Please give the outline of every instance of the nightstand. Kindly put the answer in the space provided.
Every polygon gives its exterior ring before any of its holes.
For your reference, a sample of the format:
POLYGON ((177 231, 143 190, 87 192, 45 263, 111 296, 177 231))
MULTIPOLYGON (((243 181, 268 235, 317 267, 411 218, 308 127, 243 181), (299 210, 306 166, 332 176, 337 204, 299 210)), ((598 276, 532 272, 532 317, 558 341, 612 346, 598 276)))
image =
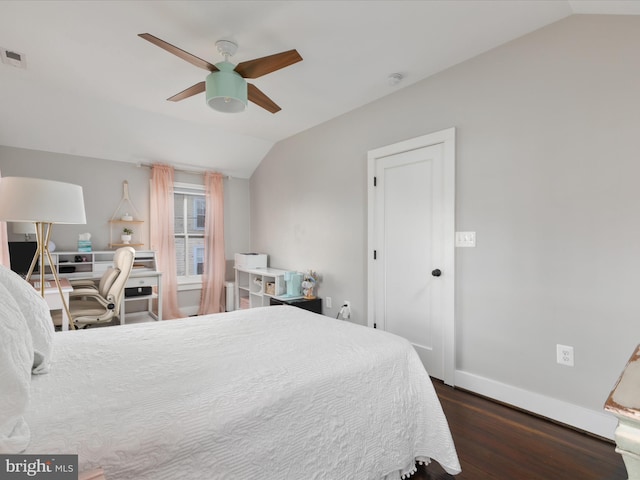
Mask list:
POLYGON ((289 305, 304 309, 315 313, 322 314, 322 299, 320 298, 309 299, 303 298, 292 299, 288 300, 271 297, 270 300, 270 305, 289 305))

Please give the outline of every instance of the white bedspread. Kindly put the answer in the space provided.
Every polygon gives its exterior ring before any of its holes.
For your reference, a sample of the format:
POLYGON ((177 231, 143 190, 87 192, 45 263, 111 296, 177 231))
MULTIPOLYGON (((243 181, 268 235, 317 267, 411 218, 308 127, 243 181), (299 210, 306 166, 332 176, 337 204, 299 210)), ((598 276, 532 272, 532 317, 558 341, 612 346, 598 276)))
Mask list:
POLYGON ((26 453, 79 453, 80 471, 102 465, 109 480, 229 480, 392 479, 411 471, 415 460, 435 459, 451 474, 461 470, 447 423, 429 378, 410 344, 397 336, 325 317, 295 307, 269 307, 189 319, 56 333, 51 373, 32 377, 32 402, 25 416, 33 437, 26 453))

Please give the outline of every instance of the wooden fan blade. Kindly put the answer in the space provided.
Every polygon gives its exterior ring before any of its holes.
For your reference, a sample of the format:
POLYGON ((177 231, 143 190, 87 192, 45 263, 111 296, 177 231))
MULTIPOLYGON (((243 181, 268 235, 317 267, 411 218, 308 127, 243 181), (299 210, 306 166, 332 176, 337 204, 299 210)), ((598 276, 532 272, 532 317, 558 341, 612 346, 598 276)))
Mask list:
POLYGON ((167 51, 192 64, 196 66, 212 72, 219 70, 214 65, 202 59, 183 50, 148 33, 138 34, 138 36, 167 51))
POLYGON ((295 49, 239 63, 234 70, 243 77, 253 79, 286 67, 303 60, 297 51, 295 49))
POLYGON ((176 102, 190 97, 197 94, 204 92, 206 88, 205 82, 202 81, 167 99, 168 101, 172 101, 176 102))
POLYGON ((247 84, 248 88, 248 100, 263 108, 272 113, 276 113, 282 109, 253 84, 247 84))

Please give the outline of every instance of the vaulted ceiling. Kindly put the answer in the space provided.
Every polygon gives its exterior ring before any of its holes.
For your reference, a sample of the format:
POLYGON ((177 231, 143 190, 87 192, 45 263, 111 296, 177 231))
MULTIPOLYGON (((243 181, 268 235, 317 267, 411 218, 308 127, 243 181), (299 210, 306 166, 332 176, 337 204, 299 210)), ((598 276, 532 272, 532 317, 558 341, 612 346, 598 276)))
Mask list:
POLYGON ((0 1, 0 47, 22 55, 26 69, 0 63, 0 144, 10 146, 130 162, 167 162, 179 166, 206 167, 247 179, 275 143, 393 92, 488 50, 574 13, 640 14, 639 1, 524 0, 338 1, 5 1, 0 1), (236 114, 219 113, 206 106, 203 93, 176 103, 165 99, 204 79, 207 73, 138 37, 146 31, 213 64, 222 60, 214 44, 219 39, 230 39, 240 46, 231 62, 235 63, 295 48, 305 60, 252 81, 283 109, 274 115, 251 103, 247 111, 236 114), (387 79, 393 72, 403 75, 402 82, 392 87, 387 79))

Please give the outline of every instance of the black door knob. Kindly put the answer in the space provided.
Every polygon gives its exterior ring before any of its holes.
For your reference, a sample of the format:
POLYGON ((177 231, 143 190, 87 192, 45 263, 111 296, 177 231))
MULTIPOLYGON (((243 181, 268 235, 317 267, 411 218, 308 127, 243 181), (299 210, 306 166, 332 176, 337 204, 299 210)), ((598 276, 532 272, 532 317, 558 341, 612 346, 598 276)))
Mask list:
POLYGON ((435 269, 431 272, 432 276, 437 277, 441 276, 442 273, 440 269, 435 269))

